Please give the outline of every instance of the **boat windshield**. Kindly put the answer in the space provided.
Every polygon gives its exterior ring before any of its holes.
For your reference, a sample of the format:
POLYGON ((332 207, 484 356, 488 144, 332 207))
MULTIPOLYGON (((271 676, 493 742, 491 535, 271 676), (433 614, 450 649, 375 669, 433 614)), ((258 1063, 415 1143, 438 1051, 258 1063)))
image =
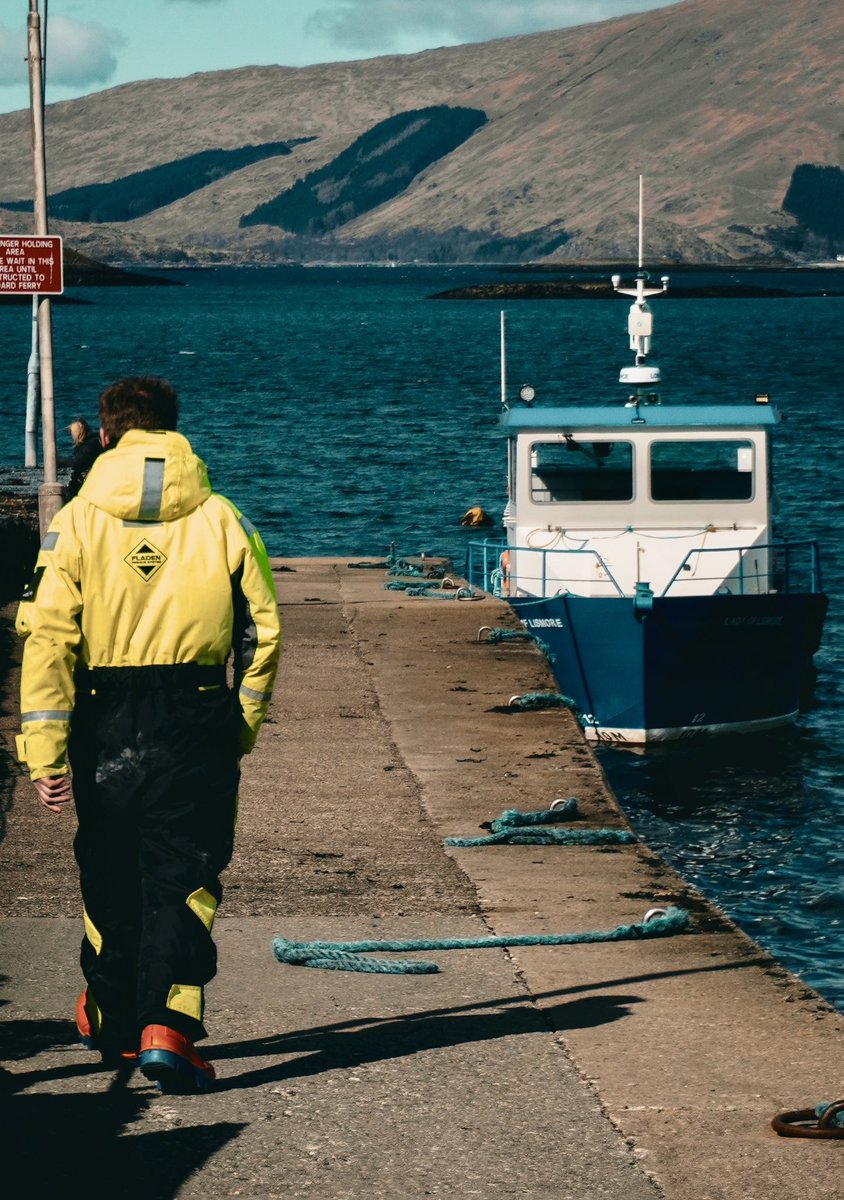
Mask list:
POLYGON ((633 447, 629 441, 578 441, 570 434, 562 441, 533 443, 531 447, 531 499, 537 503, 607 502, 630 501, 633 496, 633 447))
POLYGON ((650 449, 650 483, 652 499, 657 502, 729 500, 734 501, 750 500, 753 495, 754 467, 754 453, 752 443, 747 440, 683 440, 654 441, 650 449))

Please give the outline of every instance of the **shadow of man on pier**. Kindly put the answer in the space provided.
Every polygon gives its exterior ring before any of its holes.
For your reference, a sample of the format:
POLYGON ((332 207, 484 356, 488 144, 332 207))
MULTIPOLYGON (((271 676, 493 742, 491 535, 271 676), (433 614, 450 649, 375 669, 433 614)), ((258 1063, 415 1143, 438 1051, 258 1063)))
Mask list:
POLYGON ((395 1017, 345 1022, 246 1041, 215 1046, 208 1051, 214 1061, 265 1057, 283 1060, 218 1081, 216 1091, 241 1089, 417 1054, 425 1051, 528 1034, 548 1034, 549 1026, 556 1031, 601 1025, 624 1018, 641 998, 634 995, 612 995, 579 999, 540 1009, 525 997, 512 997, 476 1007, 467 1005, 465 1010, 440 1010, 395 1017))
MULTIPOLYGON (((5 1179, 11 1185, 12 1162, 17 1183, 14 1194, 36 1198, 54 1196, 70 1200, 99 1200, 108 1196, 126 1200, 169 1200, 177 1195, 186 1180, 228 1142, 237 1137, 245 1125, 227 1122, 133 1133, 132 1126, 160 1101, 151 1090, 146 1094, 128 1087, 134 1071, 130 1064, 115 1072, 109 1086, 103 1091, 64 1090, 72 1080, 85 1087, 93 1075, 102 1076, 102 1067, 92 1059, 91 1063, 38 1067, 16 1072, 0 1067, 0 1122, 8 1152, 5 1179)), ((42 1054, 71 1048, 79 1037, 72 1022, 55 1020, 0 1020, 0 1059, 9 1064, 42 1054)))
POLYGON ((633 1006, 647 1001, 641 995, 606 990, 666 978, 771 965, 768 956, 749 955, 746 959, 573 986, 530 996, 522 994, 463 1006, 381 1018, 361 1018, 239 1042, 230 1042, 209 1047, 209 1057, 216 1062, 271 1057, 280 1061, 217 1080, 217 1092, 253 1087, 419 1053, 428 1050, 525 1034, 556 1033, 608 1024, 629 1017, 633 1006), (576 997, 540 1007, 537 1002, 565 996, 576 997))

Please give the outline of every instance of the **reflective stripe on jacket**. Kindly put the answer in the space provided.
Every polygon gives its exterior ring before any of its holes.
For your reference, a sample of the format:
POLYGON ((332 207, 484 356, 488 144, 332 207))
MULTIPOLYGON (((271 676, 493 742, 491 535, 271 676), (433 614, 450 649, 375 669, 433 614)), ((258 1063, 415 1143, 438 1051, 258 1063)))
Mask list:
POLYGON ((274 583, 262 538, 229 500, 211 492, 205 467, 180 433, 131 430, 96 460, 78 496, 58 512, 41 546, 34 578, 18 609, 17 630, 26 639, 20 688, 24 753, 32 779, 66 772, 66 744, 75 694, 73 676, 77 661, 91 667, 126 667, 183 663, 224 664, 233 652, 236 684, 244 720, 242 748, 250 751, 268 707, 279 658, 281 635, 274 583))

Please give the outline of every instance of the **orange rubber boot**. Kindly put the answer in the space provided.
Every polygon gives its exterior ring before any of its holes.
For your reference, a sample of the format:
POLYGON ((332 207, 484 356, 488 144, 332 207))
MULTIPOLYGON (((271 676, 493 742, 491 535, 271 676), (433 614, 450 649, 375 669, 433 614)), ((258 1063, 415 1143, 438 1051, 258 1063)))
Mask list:
POLYGON ((98 1007, 85 989, 76 1000, 75 1020, 80 1039, 87 1049, 99 1052, 105 1065, 116 1066, 126 1062, 134 1062, 138 1060, 138 1050, 123 1050, 112 1047, 103 1036, 101 1017, 98 1007), (95 1014, 92 1020, 91 1011, 95 1014))
POLYGON ((181 1094, 205 1091, 212 1088, 215 1080, 215 1069, 198 1055, 192 1042, 187 1037, 164 1025, 147 1025, 142 1032, 139 1060, 140 1069, 147 1078, 156 1082, 162 1093, 181 1094))

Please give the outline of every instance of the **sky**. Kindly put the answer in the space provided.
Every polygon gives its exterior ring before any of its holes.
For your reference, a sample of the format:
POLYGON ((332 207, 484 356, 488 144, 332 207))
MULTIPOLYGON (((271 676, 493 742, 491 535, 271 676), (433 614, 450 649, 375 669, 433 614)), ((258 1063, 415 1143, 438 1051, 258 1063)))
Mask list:
MULTIPOLYGON (((667 6, 678 0, 36 0, 42 23, 46 23, 46 103, 75 98, 128 82, 255 65, 299 66, 417 51, 582 24, 667 6)), ((0 113, 28 108, 27 21, 33 0, 2 0, 0 7, 0 113)))

